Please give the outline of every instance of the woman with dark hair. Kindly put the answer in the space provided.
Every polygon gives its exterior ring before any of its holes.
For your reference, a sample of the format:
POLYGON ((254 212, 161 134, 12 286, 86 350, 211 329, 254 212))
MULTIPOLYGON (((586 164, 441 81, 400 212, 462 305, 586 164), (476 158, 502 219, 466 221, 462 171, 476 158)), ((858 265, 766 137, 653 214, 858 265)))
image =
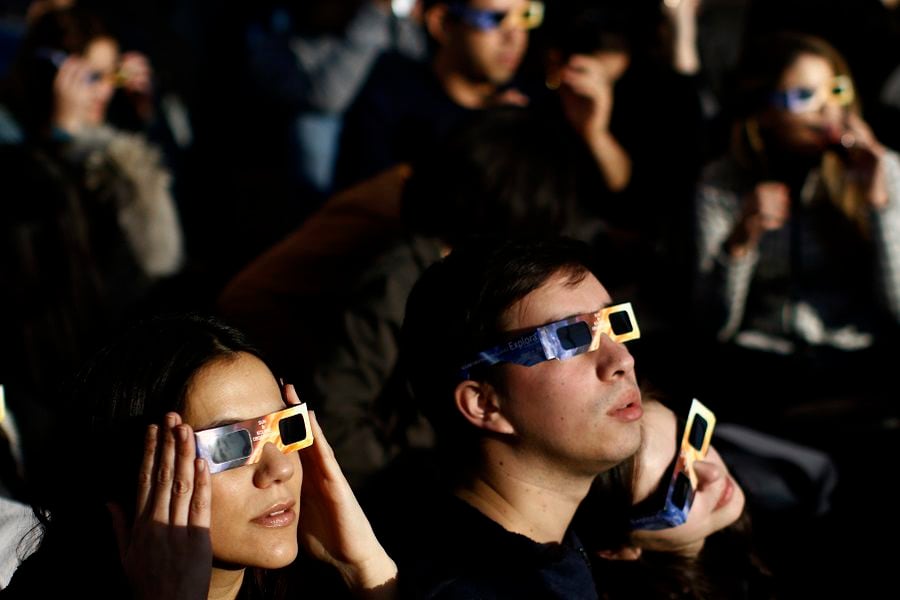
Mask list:
POLYGON ((859 113, 854 83, 842 57, 824 40, 799 34, 781 34, 759 42, 742 60, 734 105, 736 113, 731 154, 707 167, 697 194, 696 215, 698 232, 697 303, 700 327, 710 330, 718 344, 712 356, 719 363, 720 391, 735 400, 727 408, 732 419, 771 426, 788 407, 825 398, 872 398, 879 393, 885 345, 895 343, 896 327, 900 319, 900 158, 881 144, 859 113))
MULTIPOLYGON (((59 447, 70 449, 40 501, 41 543, 14 576, 7 593, 45 597, 52 591, 68 590, 76 579, 90 582, 92 594, 100 597, 195 598, 205 593, 211 598, 282 598, 293 581, 281 576, 298 555, 298 538, 313 557, 333 564, 349 587, 357 593, 383 593, 392 587, 397 568, 380 546, 340 470, 316 420, 300 402, 292 386, 282 386, 259 355, 237 331, 213 319, 196 316, 161 317, 141 324, 99 353, 74 381, 68 404, 71 413, 55 437, 59 447)), ((304 587, 316 590, 306 579, 304 587)))
POLYGON ((183 261, 182 231, 171 192, 171 174, 161 161, 160 152, 140 135, 119 130, 106 123, 106 111, 115 89, 122 87, 139 95, 148 95, 149 69, 144 59, 131 60, 121 55, 114 35, 91 13, 79 7, 48 10, 31 23, 20 48, 13 75, 2 99, 22 135, 0 142, 0 177, 3 199, 0 209, 0 287, 8 291, 0 300, 0 335, 5 342, 0 353, 0 377, 8 386, 8 398, 22 425, 26 446, 43 443, 40 408, 52 415, 56 408, 53 395, 60 373, 69 373, 97 348, 104 337, 146 304, 158 300, 165 281, 179 272, 183 261))
POLYGON ((598 477, 576 516, 578 534, 591 554, 600 597, 612 600, 618 598, 751 599, 772 597, 773 588, 768 573, 752 551, 744 493, 715 449, 709 445, 707 456, 692 462, 697 484, 686 515, 678 519, 666 497, 680 455, 678 421, 674 413, 659 402, 651 401, 644 404, 642 447, 635 456, 598 477))

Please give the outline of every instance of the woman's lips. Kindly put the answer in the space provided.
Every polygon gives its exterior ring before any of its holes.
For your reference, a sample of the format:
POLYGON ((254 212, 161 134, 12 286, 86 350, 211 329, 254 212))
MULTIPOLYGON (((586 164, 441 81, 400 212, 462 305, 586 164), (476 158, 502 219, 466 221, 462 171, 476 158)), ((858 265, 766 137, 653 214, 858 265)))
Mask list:
POLYGON ((733 495, 734 491, 734 482, 730 475, 726 475, 726 481, 721 495, 717 503, 714 508, 715 511, 720 508, 729 502, 733 495))
POLYGON ((294 501, 278 503, 262 514, 251 520, 251 522, 264 527, 271 528, 277 528, 289 526, 296 520, 296 514, 293 510, 294 501))

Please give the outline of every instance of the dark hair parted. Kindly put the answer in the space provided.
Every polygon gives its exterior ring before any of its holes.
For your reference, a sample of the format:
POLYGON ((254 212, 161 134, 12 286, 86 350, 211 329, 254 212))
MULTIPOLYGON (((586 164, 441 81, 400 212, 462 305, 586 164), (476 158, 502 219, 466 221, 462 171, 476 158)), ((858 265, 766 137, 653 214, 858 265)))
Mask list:
POLYGON ((439 238, 452 246, 469 236, 485 235, 508 236, 547 236, 564 234, 572 222, 576 207, 595 197, 599 184, 596 167, 582 142, 573 138, 574 134, 566 123, 524 108, 507 107, 484 110, 473 115, 432 151, 415 164, 412 177, 405 186, 402 205, 403 219, 411 231, 439 238))
MULTIPOLYGON (((475 450, 480 432, 465 420, 455 407, 454 391, 459 382, 460 367, 478 352, 502 341, 506 334, 505 318, 508 309, 516 302, 543 285, 554 275, 562 273, 570 276, 574 285, 593 269, 593 255, 587 244, 566 238, 503 240, 491 237, 471 239, 455 247, 449 255, 426 270, 414 287, 408 299, 401 335, 401 353, 416 404, 436 430, 439 450, 453 453, 457 459, 475 450)), ((472 375, 490 381, 492 368, 472 375)))
MULTIPOLYGON (((242 352, 261 358, 259 353, 239 331, 212 317, 194 314, 161 316, 136 324, 119 339, 101 350, 76 376, 73 382, 69 407, 88 412, 91 417, 90 429, 92 437, 102 445, 96 451, 108 450, 108 440, 116 438, 121 445, 113 457, 115 461, 128 461, 118 465, 127 473, 137 473, 143 446, 143 434, 147 425, 162 422, 164 415, 169 411, 184 412, 186 398, 195 375, 205 367, 215 362, 234 359, 242 352)), ((103 500, 116 500, 127 510, 133 506, 134 482, 109 481, 106 486, 99 482, 96 490, 106 496, 103 500)))

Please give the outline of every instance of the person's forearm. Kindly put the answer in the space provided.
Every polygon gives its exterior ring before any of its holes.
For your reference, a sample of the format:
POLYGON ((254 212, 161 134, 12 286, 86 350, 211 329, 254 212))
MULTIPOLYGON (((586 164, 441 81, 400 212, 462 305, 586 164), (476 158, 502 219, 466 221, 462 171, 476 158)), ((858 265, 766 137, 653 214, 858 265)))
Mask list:
POLYGON ((701 63, 697 46, 697 30, 696 22, 688 21, 676 26, 673 57, 673 66, 676 71, 684 75, 694 75, 699 72, 701 63))
POLYGON ((352 571, 342 573, 343 578, 355 597, 367 600, 390 600, 397 597, 397 576, 398 570, 396 564, 383 550, 382 553, 365 562, 353 566, 352 571))
POLYGON ((608 130, 593 134, 587 142, 609 189, 616 192, 623 190, 630 182, 632 166, 629 155, 608 130))

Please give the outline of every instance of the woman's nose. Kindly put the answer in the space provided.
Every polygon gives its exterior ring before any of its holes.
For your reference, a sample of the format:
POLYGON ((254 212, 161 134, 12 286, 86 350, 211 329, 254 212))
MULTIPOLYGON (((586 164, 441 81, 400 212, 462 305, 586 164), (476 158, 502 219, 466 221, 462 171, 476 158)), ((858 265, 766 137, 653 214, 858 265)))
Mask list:
POLYGON ((254 483, 259 487, 267 487, 275 483, 289 481, 294 475, 295 470, 300 469, 296 453, 283 454, 272 442, 265 444, 254 474, 254 483))
POLYGON ((696 461, 693 466, 698 479, 698 488, 701 489, 721 479, 724 475, 724 470, 721 466, 709 461, 696 461))

